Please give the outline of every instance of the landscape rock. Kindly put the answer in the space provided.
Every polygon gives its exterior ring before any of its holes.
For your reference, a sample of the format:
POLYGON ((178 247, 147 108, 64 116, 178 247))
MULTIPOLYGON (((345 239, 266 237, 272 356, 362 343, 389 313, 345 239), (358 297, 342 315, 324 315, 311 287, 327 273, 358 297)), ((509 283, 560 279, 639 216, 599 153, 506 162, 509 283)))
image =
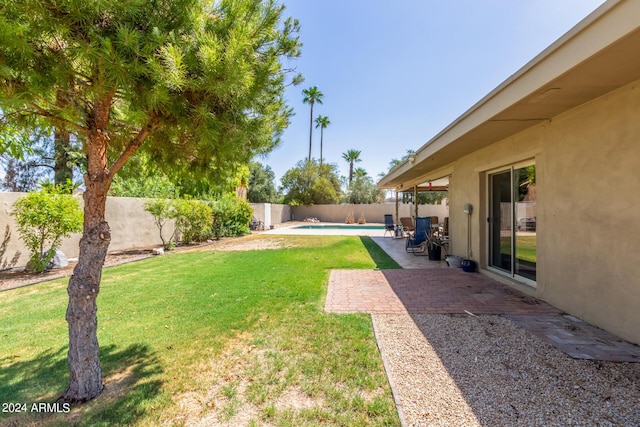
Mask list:
POLYGON ((54 256, 47 266, 47 269, 52 269, 68 267, 69 263, 65 255, 62 251, 58 249, 56 251, 54 256))

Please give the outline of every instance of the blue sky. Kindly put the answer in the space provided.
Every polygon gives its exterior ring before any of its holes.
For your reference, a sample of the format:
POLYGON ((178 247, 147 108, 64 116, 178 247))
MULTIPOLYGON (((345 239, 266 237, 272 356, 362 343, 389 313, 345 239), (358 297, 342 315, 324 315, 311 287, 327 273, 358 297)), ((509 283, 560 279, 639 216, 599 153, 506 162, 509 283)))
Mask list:
MULTIPOLYGON (((362 162, 357 163, 377 181, 379 172, 387 172, 390 159, 402 157, 408 149, 417 149, 604 2, 599 0, 400 0, 395 2, 378 0, 282 0, 287 8, 285 13, 298 19, 301 25, 302 56, 290 64, 306 77, 300 86, 288 88, 286 98, 296 114, 282 137, 282 144, 266 158, 257 160, 272 167, 279 187, 282 175, 298 161, 307 158, 309 138, 309 106, 302 103, 302 90, 315 85, 324 95, 323 104, 314 106, 314 115, 328 116, 332 124, 324 131, 323 156, 326 162, 338 164, 342 176, 348 174, 348 165, 341 157, 349 149, 360 150, 362 162)), ((320 132, 314 127, 312 157, 320 157, 320 132)))

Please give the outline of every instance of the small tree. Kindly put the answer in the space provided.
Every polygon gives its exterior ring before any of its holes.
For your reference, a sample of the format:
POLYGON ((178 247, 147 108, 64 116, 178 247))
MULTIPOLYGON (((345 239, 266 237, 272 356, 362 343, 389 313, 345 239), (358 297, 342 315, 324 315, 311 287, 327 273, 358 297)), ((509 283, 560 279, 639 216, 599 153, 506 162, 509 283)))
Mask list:
POLYGON ((175 208, 170 200, 166 199, 152 199, 145 202, 144 206, 145 210, 151 214, 154 218, 155 223, 159 229, 159 235, 165 250, 171 250, 175 245, 174 239, 177 228, 174 229, 171 235, 167 238, 164 237, 163 230, 168 222, 176 217, 175 208))
POLYGON ((247 197, 250 203, 277 203, 278 196, 275 184, 275 175, 271 167, 254 161, 249 164, 250 176, 247 197))
POLYGON ((295 205, 334 204, 339 202, 341 195, 340 181, 337 174, 337 165, 333 164, 323 164, 321 168, 316 160, 313 158, 311 162, 300 160, 295 167, 287 171, 282 178, 282 190, 285 194, 284 202, 295 205))
POLYGON ((62 242, 62 238, 67 237, 72 233, 82 231, 83 217, 83 212, 76 199, 69 195, 67 188, 50 186, 29 194, 15 202, 12 214, 15 216, 21 238, 30 252, 30 259, 27 265, 27 270, 39 273, 44 271, 62 242))
POLYGON ((344 201, 348 203, 359 204, 381 203, 384 199, 384 192, 378 189, 372 178, 367 175, 366 171, 359 168, 354 172, 354 178, 347 190, 344 201))

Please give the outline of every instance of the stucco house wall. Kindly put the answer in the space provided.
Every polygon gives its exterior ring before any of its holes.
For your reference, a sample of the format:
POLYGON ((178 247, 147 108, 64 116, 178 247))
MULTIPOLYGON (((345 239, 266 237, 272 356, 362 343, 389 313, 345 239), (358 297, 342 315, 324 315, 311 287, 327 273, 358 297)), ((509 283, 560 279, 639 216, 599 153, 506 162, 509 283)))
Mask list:
POLYGON ((537 211, 537 280, 535 288, 527 288, 531 293, 561 309, 610 331, 627 340, 640 344, 640 225, 640 200, 637 195, 640 186, 640 80, 513 136, 466 155, 450 165, 451 174, 449 187, 450 229, 453 253, 467 256, 467 218, 463 211, 464 204, 471 203, 475 208, 471 218, 471 256, 485 269, 488 262, 488 204, 487 173, 494 169, 532 159, 536 165, 537 211))

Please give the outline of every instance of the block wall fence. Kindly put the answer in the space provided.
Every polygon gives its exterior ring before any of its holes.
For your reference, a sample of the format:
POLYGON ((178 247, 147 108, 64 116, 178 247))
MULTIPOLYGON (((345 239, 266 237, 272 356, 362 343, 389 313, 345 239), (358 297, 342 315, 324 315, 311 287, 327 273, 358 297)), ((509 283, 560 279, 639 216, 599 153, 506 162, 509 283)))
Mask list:
MULTIPOLYGON (((159 235, 159 231, 151 215, 144 210, 145 198, 108 197, 106 207, 106 219, 111 229, 111 241, 108 252, 114 252, 139 248, 158 247, 162 245, 159 235)), ((363 216, 368 223, 384 223, 384 214, 395 214, 395 204, 293 206, 277 204, 250 204, 254 211, 254 216, 264 222, 266 228, 275 227, 290 221, 302 221, 306 218, 316 218, 323 222, 343 223, 351 213, 356 221, 363 216)), ((27 193, 5 193, 0 193, 0 270, 24 266, 28 260, 28 251, 21 241, 14 218, 11 214, 14 202, 27 193)), ((61 249, 68 258, 77 258, 81 233, 76 233, 63 240, 61 249)), ((444 205, 419 205, 420 216, 437 216, 441 219, 448 215, 448 207, 444 205)), ((409 204, 400 204, 399 209, 399 216, 413 216, 414 206, 409 204)), ((173 230, 173 225, 169 223, 162 235, 169 236, 173 230)), ((82 196, 76 196, 78 203, 82 205, 82 196)))

